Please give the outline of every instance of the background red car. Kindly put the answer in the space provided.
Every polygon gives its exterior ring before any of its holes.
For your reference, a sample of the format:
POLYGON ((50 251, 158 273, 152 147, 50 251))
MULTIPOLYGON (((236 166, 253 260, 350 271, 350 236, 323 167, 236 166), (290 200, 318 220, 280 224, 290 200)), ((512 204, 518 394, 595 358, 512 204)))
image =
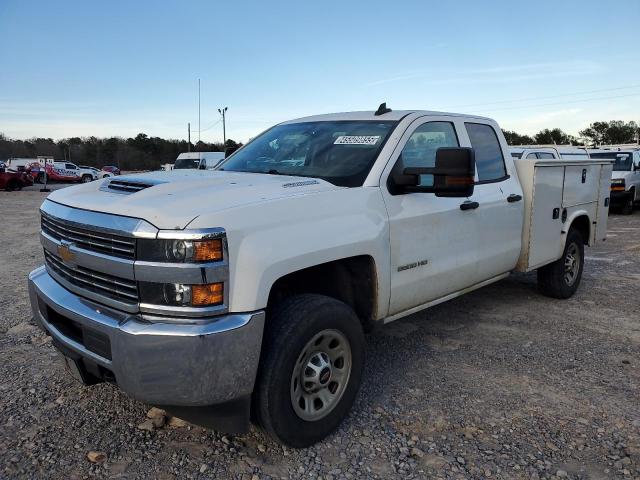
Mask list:
POLYGON ((0 189, 3 189, 7 191, 20 190, 24 187, 33 185, 33 178, 28 174, 24 172, 20 172, 9 170, 3 167, 0 167, 0 189))

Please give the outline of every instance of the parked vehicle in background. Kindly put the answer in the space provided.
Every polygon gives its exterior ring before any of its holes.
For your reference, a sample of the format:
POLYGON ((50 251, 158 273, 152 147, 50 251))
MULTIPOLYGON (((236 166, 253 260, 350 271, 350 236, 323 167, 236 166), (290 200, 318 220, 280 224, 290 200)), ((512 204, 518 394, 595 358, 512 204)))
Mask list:
MULTIPOLYGON (((558 158, 570 160, 584 160, 590 158, 588 150, 584 147, 553 145, 520 145, 510 147, 511 155, 515 158, 522 158, 525 151, 527 155, 533 152, 541 152, 544 158, 552 158, 547 156, 550 154, 554 154, 554 158, 558 158)), ((535 155, 530 158, 537 158, 535 155)))
POLYGON ((105 166, 101 168, 100 178, 106 178, 119 175, 121 174, 121 172, 119 168, 115 166, 105 166))
POLYGON ((541 147, 537 148, 533 147, 528 147, 524 148, 520 147, 510 147, 511 156, 515 159, 530 159, 528 160, 537 159, 556 159, 560 158, 558 152, 555 148, 547 147, 541 147))
POLYGON ((23 171, 27 169, 30 165, 38 164, 43 167, 46 162, 52 162, 54 161, 53 157, 43 156, 39 156, 35 158, 11 158, 6 161, 6 167, 15 171, 23 171))
POLYGON ((622 214, 629 215, 633 213, 634 204, 640 203, 640 146, 612 146, 589 150, 591 157, 601 159, 609 159, 613 161, 613 168, 611 180, 611 199, 612 207, 619 208, 622 214))
POLYGON ((0 190, 12 191, 19 190, 25 187, 33 185, 33 178, 24 171, 16 171, 5 168, 6 166, 0 165, 0 190))
POLYGON ((513 271, 537 271, 539 290, 546 296, 569 299, 580 286, 586 247, 606 239, 611 164, 610 160, 514 159, 497 122, 484 117, 424 111, 392 111, 383 104, 377 111, 328 114, 283 122, 250 141, 214 170, 157 172, 126 176, 54 191, 41 206, 41 239, 46 264, 29 274, 29 291, 35 321, 54 338, 53 345, 63 353, 68 370, 87 384, 110 381, 138 400, 161 407, 186 420, 232 432, 246 430, 251 417, 280 442, 295 447, 308 447, 336 429, 356 398, 365 362, 364 332, 505 278, 513 271))
POLYGON ((86 183, 95 180, 99 179, 99 170, 93 167, 87 166, 79 166, 79 173, 81 178, 81 182, 86 183))
POLYGON ((193 169, 198 169, 202 170, 215 168, 225 157, 225 152, 188 152, 179 154, 173 167, 174 170, 193 169))

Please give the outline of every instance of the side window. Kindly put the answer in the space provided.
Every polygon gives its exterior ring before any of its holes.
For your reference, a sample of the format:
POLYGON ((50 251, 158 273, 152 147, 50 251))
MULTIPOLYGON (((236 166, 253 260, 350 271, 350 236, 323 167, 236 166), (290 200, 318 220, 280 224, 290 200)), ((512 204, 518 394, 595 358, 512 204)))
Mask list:
POLYGON ((553 159, 555 158, 554 155, 548 152, 539 152, 538 154, 538 158, 541 159, 553 159))
POLYGON ((506 176, 506 172, 503 155, 497 136, 494 130, 490 125, 471 123, 465 123, 466 128, 471 142, 471 145, 474 149, 479 181, 490 181, 500 179, 506 176))
MULTIPOLYGON (((459 143, 455 131, 453 124, 449 122, 428 122, 417 127, 408 140, 403 149, 401 154, 405 167, 423 167, 427 168, 435 166, 436 151, 442 147, 458 147, 459 143)), ((425 186, 433 186, 433 175, 421 175, 420 185, 425 186)))
POLYGON ((76 168, 77 167, 73 164, 67 163, 65 166, 66 169, 71 170, 75 170, 76 168))

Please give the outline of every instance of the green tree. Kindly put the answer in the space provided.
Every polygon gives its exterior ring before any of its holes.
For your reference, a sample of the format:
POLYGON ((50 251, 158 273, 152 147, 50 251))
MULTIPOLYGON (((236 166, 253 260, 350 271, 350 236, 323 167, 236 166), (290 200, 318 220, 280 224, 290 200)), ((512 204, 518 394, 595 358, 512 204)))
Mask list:
POLYGON ((513 131, 506 130, 502 130, 505 137, 509 145, 530 145, 535 143, 534 139, 527 135, 523 135, 513 131))
POLYGON ((640 135, 640 130, 637 123, 633 121, 627 122, 617 120, 613 120, 608 122, 594 122, 586 129, 579 132, 581 136, 587 139, 591 143, 596 145, 609 144, 617 144, 634 143, 638 141, 638 135, 640 135))
POLYGON ((565 132, 558 128, 552 129, 546 129, 542 130, 535 135, 534 138, 536 144, 553 144, 557 145, 576 144, 578 140, 574 137, 565 133, 565 132))

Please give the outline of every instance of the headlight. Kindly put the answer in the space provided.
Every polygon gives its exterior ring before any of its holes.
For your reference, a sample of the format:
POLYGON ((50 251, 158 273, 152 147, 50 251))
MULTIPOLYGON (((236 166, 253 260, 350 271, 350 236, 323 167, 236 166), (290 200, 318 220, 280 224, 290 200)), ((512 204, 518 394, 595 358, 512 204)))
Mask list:
POLYGON ((224 304, 224 286, 223 282, 217 283, 191 285, 176 283, 165 283, 139 282, 139 287, 141 302, 146 304, 188 307, 204 307, 224 304))
POLYGON ((223 242, 221 238, 194 240, 172 239, 139 239, 137 244, 138 252, 137 259, 144 261, 179 263, 204 262, 214 262, 223 260, 223 242))

